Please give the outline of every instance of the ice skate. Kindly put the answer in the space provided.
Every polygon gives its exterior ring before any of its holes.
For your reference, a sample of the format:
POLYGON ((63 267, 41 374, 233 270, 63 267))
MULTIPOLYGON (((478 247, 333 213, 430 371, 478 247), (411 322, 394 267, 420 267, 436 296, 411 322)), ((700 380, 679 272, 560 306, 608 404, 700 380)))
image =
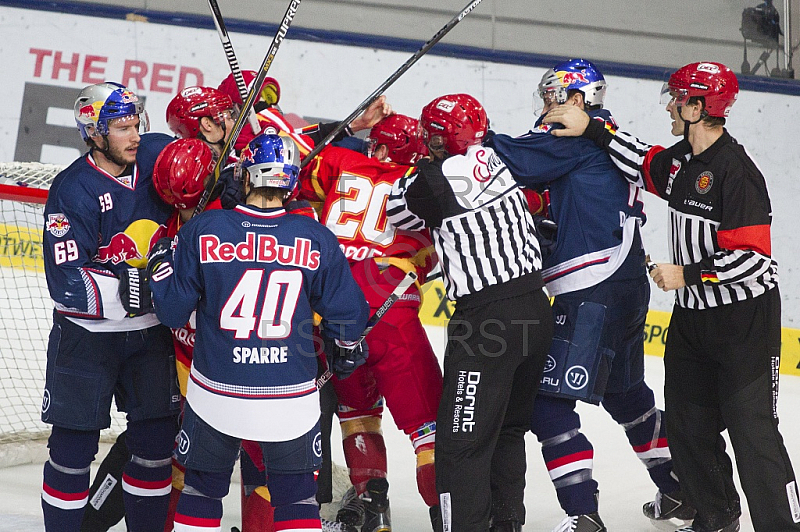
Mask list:
POLYGON ((338 522, 329 521, 325 519, 321 519, 321 528, 322 532, 358 532, 358 529, 355 527, 344 523, 338 522))
POLYGON ((572 516, 567 517, 551 532, 608 532, 597 512, 588 515, 572 516))
POLYGON ((361 526, 364 522, 365 505, 363 500, 359 498, 354 487, 351 486, 344 494, 341 501, 341 507, 337 513, 336 522, 343 523, 355 527, 361 526))
POLYGON ((679 490, 668 494, 664 494, 659 490, 656 495, 655 500, 644 504, 643 509, 644 515, 649 518, 654 526, 660 530, 672 531, 677 528, 689 525, 695 516, 696 510, 685 502, 684 496, 679 490))
POLYGON ((679 529, 675 532, 739 532, 740 526, 739 520, 738 518, 730 524, 723 528, 719 529, 713 529, 697 528, 692 525, 687 526, 679 529))
POLYGON ((390 513, 388 495, 388 481, 384 478, 375 478, 368 481, 366 487, 366 491, 361 497, 364 503, 365 512, 364 517, 364 524, 361 529, 361 532, 391 532, 390 513))

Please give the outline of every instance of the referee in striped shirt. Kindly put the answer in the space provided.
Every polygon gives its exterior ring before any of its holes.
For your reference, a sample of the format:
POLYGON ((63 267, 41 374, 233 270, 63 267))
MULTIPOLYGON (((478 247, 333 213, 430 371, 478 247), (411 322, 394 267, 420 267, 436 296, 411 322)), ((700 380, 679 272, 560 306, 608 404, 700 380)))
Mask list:
POLYGON ((578 113, 559 107, 546 120, 565 124, 560 134, 582 134, 604 147, 628 180, 669 201, 671 264, 651 264, 651 275, 660 289, 677 291, 665 349, 665 417, 675 471, 688 502, 697 509, 696 519, 684 532, 730 532, 739 531, 740 501, 733 481, 732 464, 720 432, 727 429, 735 452, 739 475, 756 532, 800 531, 800 502, 794 472, 778 429, 777 404, 781 325, 777 264, 771 255, 771 206, 765 179, 747 152, 723 127, 739 90, 735 74, 721 63, 704 62, 685 65, 673 73, 661 92, 672 121, 672 135, 685 137, 671 148, 646 145, 628 133, 609 134, 578 113))
POLYGON ((387 204, 388 219, 399 229, 416 230, 430 228, 442 270, 448 297, 456 302, 456 309, 448 326, 448 340, 444 363, 444 389, 438 413, 435 455, 437 486, 444 529, 461 532, 518 531, 526 518, 523 500, 526 466, 524 436, 529 427, 532 405, 552 337, 553 319, 541 276, 541 255, 533 223, 523 194, 493 149, 480 146, 489 126, 485 111, 475 98, 465 94, 452 94, 435 99, 423 109, 420 122, 421 132, 431 155, 419 163, 417 172, 396 182, 387 204))

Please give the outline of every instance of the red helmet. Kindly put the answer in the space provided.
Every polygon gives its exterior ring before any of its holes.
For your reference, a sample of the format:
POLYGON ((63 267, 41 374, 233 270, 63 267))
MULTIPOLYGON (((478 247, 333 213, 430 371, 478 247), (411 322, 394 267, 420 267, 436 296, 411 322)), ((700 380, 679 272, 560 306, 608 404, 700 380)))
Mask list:
POLYGON ((169 129, 182 138, 193 138, 198 136, 200 119, 205 116, 212 118, 216 122, 221 122, 224 111, 233 112, 233 103, 229 97, 215 88, 192 86, 184 89, 169 102, 166 112, 166 119, 169 129))
POLYGON ((366 139, 368 146, 368 156, 373 156, 375 149, 381 145, 386 145, 389 150, 389 159, 393 162, 405 165, 412 165, 427 153, 427 149, 418 136, 418 120, 399 114, 393 114, 384 118, 373 127, 366 139))
POLYGON ((153 178, 154 187, 163 201, 174 206, 179 209, 190 209, 196 207, 204 190, 204 179, 213 172, 215 164, 212 149, 204 142, 195 138, 185 138, 176 140, 167 145, 160 153, 154 165, 153 178))
POLYGON ((444 148, 450 155, 464 154, 469 146, 479 144, 488 130, 488 120, 485 110, 477 100, 468 94, 453 94, 443 96, 435 99, 423 108, 420 120, 420 133, 425 144, 429 146, 431 139, 435 136, 443 136, 444 148))
MULTIPOLYGON (((277 80, 271 77, 266 77, 262 85, 258 96, 256 102, 260 100, 270 106, 277 105, 280 99, 280 86, 277 80)), ((232 73, 230 73, 219 85, 218 90, 229 96, 233 102, 239 105, 243 105, 243 100, 240 94, 232 73)), ((242 74, 245 84, 249 89, 257 74, 254 70, 243 70, 242 74)))
POLYGON ((692 97, 704 97, 705 103, 705 110, 708 116, 717 117, 727 117, 732 106, 737 99, 739 87, 737 79, 733 71, 721 63, 709 62, 700 62, 686 65, 673 73, 662 89, 662 98, 666 96, 675 98, 676 104, 683 105, 692 97))

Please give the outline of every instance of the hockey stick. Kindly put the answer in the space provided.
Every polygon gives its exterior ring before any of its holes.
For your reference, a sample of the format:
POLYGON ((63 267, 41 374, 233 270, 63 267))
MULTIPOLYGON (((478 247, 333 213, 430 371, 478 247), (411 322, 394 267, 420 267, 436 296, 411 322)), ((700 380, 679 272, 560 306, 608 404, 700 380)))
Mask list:
POLYGON ((198 214, 204 210, 212 192, 218 181, 221 171, 225 164, 231 148, 235 143, 241 131, 246 118, 253 106, 260 87, 265 79, 276 54, 287 33, 300 4, 301 0, 291 0, 280 25, 271 43, 270 47, 246 97, 243 102, 241 111, 235 122, 230 136, 224 144, 220 158, 216 162, 212 176, 206 184, 205 189, 195 210, 193 216, 198 214))
MULTIPOLYGON (((384 316, 397 300, 415 283, 418 278, 417 274, 411 269, 395 288, 386 300, 372 315, 369 319, 363 332, 360 337, 359 342, 363 341, 370 332, 384 316)), ((321 389, 333 376, 331 369, 326 369, 324 373, 317 379, 316 384, 317 389, 321 389)))
POLYGON ((408 70, 424 55, 479 4, 483 0, 473 0, 457 15, 444 26, 371 94, 346 118, 342 121, 319 143, 315 147, 301 162, 301 168, 305 167, 318 153, 331 142, 333 138, 345 128, 404 73, 408 70))
MULTIPOLYGON (((232 74, 236 83, 242 101, 244 101, 247 95, 247 87, 243 76, 233 47, 228 35, 220 9, 216 0, 208 0, 216 28, 220 39, 232 74)), ((248 119, 254 134, 257 135, 260 133, 260 125, 254 112, 248 112, 248 119)))

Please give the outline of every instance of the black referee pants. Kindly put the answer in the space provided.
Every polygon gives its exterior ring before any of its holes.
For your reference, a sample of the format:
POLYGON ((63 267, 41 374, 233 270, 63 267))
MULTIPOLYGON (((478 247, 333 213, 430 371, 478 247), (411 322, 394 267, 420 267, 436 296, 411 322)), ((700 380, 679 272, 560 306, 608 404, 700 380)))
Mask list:
POLYGON ((448 327, 448 340, 444 362, 444 389, 438 413, 435 455, 437 489, 440 495, 444 532, 487 532, 491 514, 496 521, 515 519, 524 523, 525 513, 523 501, 526 466, 524 437, 529 428, 533 402, 552 337, 553 320, 548 299, 540 288, 523 294, 473 306, 458 304, 448 327))
POLYGON ((780 356, 780 294, 776 288, 756 298, 705 310, 673 309, 665 352, 665 416, 670 448, 682 491, 699 512, 694 523, 699 530, 715 530, 726 526, 741 514, 739 497, 734 486, 731 460, 726 452, 721 432, 727 429, 734 451, 741 484, 747 498, 755 530, 761 532, 799 531, 800 512, 794 473, 779 430, 776 410, 780 356))

